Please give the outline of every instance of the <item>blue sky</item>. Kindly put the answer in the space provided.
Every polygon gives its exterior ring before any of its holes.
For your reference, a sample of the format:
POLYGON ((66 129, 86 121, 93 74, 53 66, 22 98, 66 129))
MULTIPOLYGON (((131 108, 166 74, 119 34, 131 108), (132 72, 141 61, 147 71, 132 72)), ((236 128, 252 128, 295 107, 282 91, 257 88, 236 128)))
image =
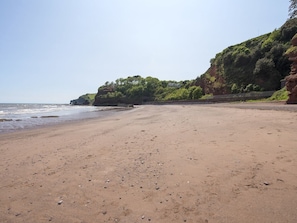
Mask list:
POLYGON ((204 73, 209 67, 210 59, 227 47, 257 36, 270 32, 284 24, 288 17, 289 0, 268 0, 163 0, 0 0, 0 103, 66 103, 85 93, 96 93, 99 86, 103 85, 107 81, 113 81, 119 78, 136 75, 157 77, 161 80, 192 80, 204 73))

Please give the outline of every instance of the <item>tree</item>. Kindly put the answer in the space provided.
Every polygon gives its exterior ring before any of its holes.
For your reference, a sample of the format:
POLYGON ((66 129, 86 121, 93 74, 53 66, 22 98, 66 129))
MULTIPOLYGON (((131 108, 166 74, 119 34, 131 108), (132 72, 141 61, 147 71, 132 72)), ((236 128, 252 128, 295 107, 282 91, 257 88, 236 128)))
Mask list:
POLYGON ((274 70, 275 65, 272 59, 264 58, 260 59, 256 62, 255 68, 253 72, 256 77, 258 77, 262 79, 268 80, 269 78, 269 76, 272 70, 274 70))
POLYGON ((289 13, 289 15, 291 19, 297 17, 297 0, 290 0, 289 13))
POLYGON ((143 86, 139 85, 135 85, 137 86, 133 86, 127 90, 127 96, 131 98, 141 98, 143 96, 143 92, 144 90, 143 86))
POLYGON ((145 78, 145 82, 144 91, 144 96, 145 96, 151 99, 152 100, 153 100, 155 92, 158 87, 159 85, 160 87, 160 81, 156 78, 148 76, 148 77, 145 78))
POLYGON ((189 97, 189 91, 187 89, 183 88, 178 88, 180 89, 176 89, 172 92, 167 95, 166 94, 165 100, 187 100, 189 97))
POLYGON ((265 90, 275 90, 279 87, 280 83, 280 74, 278 70, 276 68, 275 70, 275 65, 272 59, 264 58, 257 60, 253 73, 255 76, 256 80, 256 84, 258 85, 265 90))

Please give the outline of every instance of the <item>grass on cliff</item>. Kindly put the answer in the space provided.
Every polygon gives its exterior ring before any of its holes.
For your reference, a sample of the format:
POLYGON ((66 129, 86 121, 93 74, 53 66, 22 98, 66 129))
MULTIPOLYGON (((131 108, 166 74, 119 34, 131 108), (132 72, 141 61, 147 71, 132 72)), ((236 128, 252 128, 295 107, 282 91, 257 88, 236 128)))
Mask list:
POLYGON ((271 97, 266 100, 270 101, 284 101, 288 99, 288 90, 287 92, 286 87, 283 88, 275 92, 274 93, 271 97))

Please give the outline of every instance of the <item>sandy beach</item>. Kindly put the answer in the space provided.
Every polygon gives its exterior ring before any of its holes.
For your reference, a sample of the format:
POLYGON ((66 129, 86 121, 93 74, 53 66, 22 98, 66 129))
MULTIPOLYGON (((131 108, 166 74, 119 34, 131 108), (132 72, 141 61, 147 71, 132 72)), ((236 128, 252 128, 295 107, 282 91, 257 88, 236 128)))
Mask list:
POLYGON ((271 105, 271 109, 259 109, 243 105, 239 106, 229 105, 150 105, 140 106, 128 111, 122 111, 107 117, 0 135, 0 222, 14 223, 23 222, 61 222, 82 223, 105 222, 156 222, 160 223, 179 222, 184 223, 229 222, 297 222, 297 110, 283 110, 273 109, 279 104, 271 105))

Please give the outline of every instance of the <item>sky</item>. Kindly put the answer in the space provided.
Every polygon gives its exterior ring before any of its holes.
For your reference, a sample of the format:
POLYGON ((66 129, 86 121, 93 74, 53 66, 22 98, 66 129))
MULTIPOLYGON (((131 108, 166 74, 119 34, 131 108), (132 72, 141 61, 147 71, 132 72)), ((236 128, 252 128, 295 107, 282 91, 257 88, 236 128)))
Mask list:
POLYGON ((67 103, 85 93, 96 93, 99 86, 117 79, 136 75, 156 77, 160 80, 173 80, 178 81, 195 79, 206 71, 210 65, 210 59, 227 47, 272 31, 281 27, 288 18, 289 0, 250 0, 110 0, 0 0, 0 103, 67 103))

